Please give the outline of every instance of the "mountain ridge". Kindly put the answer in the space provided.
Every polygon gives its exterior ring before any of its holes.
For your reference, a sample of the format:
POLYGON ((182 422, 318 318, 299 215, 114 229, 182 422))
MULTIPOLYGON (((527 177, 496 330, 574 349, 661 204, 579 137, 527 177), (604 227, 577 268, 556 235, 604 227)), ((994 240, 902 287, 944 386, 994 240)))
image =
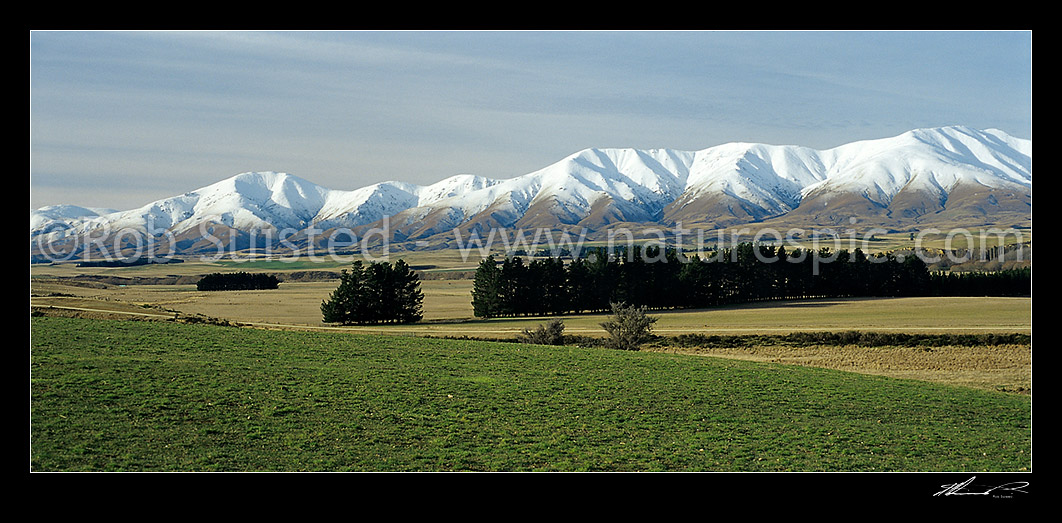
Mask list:
POLYGON ((945 219, 952 223, 1031 223, 1031 140, 1015 138, 1000 130, 955 126, 913 130, 891 138, 857 141, 821 151, 801 146, 733 142, 695 151, 668 149, 596 148, 583 149, 539 170, 510 179, 490 179, 469 174, 455 175, 425 186, 390 180, 351 190, 330 189, 290 174, 270 171, 242 173, 190 192, 125 211, 92 210, 68 205, 31 210, 31 245, 65 252, 62 246, 101 229, 142 231, 146 235, 166 234, 175 237, 178 251, 194 251, 208 235, 217 246, 216 228, 230 231, 229 239, 252 236, 255 230, 290 230, 293 238, 306 236, 308 230, 330 231, 347 230, 358 236, 385 226, 394 241, 445 244, 457 231, 485 233, 492 228, 582 229, 597 232, 632 224, 716 229, 756 223, 829 226, 859 222, 897 228, 923 227, 945 219))

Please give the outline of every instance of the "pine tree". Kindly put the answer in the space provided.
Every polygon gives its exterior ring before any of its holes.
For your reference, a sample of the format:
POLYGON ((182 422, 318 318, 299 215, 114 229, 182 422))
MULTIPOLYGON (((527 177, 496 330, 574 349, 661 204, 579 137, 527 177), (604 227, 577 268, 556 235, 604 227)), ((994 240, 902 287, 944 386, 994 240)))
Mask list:
POLYGON ((590 276, 590 270, 588 264, 584 258, 575 258, 569 264, 565 273, 564 292, 568 300, 568 308, 571 312, 580 313, 593 307, 591 303, 592 297, 593 283, 590 276))
POLYGON ((527 296, 527 292, 529 283, 527 266, 523 262, 522 257, 508 257, 503 261, 499 277, 499 293, 501 300, 501 306, 502 314, 511 316, 526 315, 529 306, 527 296))
POLYGON ((502 302, 500 290, 500 276, 501 272, 497 265, 493 255, 489 255, 481 261, 474 275, 472 297, 473 312, 476 317, 485 318, 490 318, 502 315, 502 302))
POLYGON ((363 263, 359 260, 353 263, 350 271, 345 269, 341 271, 339 287, 330 294, 329 299, 323 302, 321 306, 324 322, 345 324, 364 323, 368 306, 365 295, 367 286, 366 271, 363 263))
POLYGON ((420 289, 420 283, 419 276, 400 258, 395 263, 392 269, 393 287, 393 294, 396 305, 394 315, 394 320, 399 323, 414 323, 421 320, 423 316, 422 311, 423 294, 420 289))
POLYGON ((563 261, 558 258, 548 258, 544 264, 545 278, 543 282, 546 291, 545 300, 548 314, 564 314, 571 310, 571 297, 568 291, 567 280, 567 271, 563 261))
POLYGON ((606 311, 610 309, 610 302, 618 300, 620 281, 619 264, 609 256, 608 252, 603 248, 598 248, 588 254, 588 262, 587 267, 588 271, 589 291, 586 295, 587 300, 587 311, 606 311))

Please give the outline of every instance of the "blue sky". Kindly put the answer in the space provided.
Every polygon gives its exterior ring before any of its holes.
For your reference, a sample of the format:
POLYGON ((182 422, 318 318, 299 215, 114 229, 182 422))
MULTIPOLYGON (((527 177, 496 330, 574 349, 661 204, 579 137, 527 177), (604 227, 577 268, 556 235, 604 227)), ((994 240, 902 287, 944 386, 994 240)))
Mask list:
POLYGON ((66 203, 126 209, 196 189, 246 171, 283 171, 334 189, 353 189, 389 179, 426 184, 460 173, 507 179, 534 171, 584 148, 628 147, 697 150, 735 141, 801 145, 823 150, 856 140, 890 137, 916 128, 952 125, 1001 129, 1017 137, 1032 139, 1032 31, 867 32, 725 31, 516 31, 173 32, 35 31, 30 33, 30 207, 66 203))

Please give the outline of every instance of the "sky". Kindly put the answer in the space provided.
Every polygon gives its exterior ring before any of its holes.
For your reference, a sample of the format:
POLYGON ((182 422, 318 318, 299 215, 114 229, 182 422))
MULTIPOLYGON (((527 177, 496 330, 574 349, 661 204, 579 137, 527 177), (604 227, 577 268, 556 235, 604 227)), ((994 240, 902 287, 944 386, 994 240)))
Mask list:
POLYGON ((126 210, 197 189, 247 171, 283 171, 331 189, 351 190, 390 179, 426 185, 460 173, 507 179, 536 171, 586 148, 662 148, 695 151, 730 142, 752 142, 829 149, 852 141, 892 137, 912 129, 953 125, 1000 129, 1018 138, 1032 139, 1032 31, 564 31, 168 31, 30 31, 30 209, 65 204, 126 210))

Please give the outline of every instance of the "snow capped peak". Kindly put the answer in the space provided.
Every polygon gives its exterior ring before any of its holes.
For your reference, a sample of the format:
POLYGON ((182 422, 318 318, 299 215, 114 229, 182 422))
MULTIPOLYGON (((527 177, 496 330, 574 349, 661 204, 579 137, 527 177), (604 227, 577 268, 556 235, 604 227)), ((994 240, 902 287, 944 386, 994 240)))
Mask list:
POLYGON ((81 207, 81 206, 63 204, 43 207, 31 212, 31 218, 46 219, 76 219, 88 217, 97 217, 116 212, 118 212, 114 209, 81 207))
POLYGON ((426 187, 419 187, 415 190, 419 198, 419 204, 424 205, 432 203, 448 198, 459 196, 501 183, 499 180, 493 180, 479 176, 468 174, 461 174, 450 177, 426 187))
POLYGON ((53 205, 31 210, 29 227, 31 236, 51 232, 64 231, 73 227, 81 222, 98 219, 104 216, 117 212, 113 209, 97 208, 90 208, 73 205, 53 205))
POLYGON ((265 202, 269 201, 286 206, 304 206, 308 203, 318 203, 329 190, 295 176, 286 173, 267 171, 265 172, 250 172, 242 173, 207 187, 197 192, 204 194, 216 193, 229 194, 234 194, 248 201, 257 202, 265 202))

